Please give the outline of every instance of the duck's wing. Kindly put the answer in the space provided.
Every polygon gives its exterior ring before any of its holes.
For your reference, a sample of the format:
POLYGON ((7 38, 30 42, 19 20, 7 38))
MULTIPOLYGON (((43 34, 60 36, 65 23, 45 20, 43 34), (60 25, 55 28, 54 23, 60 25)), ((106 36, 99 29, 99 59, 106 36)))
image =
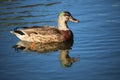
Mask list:
POLYGON ((18 38, 24 41, 35 42, 47 43, 54 42, 62 42, 63 41, 63 37, 61 33, 57 28, 53 27, 25 27, 22 29, 16 29, 13 31, 10 32, 14 34, 18 37, 18 38))
POLYGON ((18 29, 14 30, 16 32, 22 35, 29 35, 33 34, 40 35, 49 35, 60 34, 59 30, 57 28, 53 27, 44 26, 44 27, 39 26, 36 26, 32 27, 23 27, 22 29, 18 29))

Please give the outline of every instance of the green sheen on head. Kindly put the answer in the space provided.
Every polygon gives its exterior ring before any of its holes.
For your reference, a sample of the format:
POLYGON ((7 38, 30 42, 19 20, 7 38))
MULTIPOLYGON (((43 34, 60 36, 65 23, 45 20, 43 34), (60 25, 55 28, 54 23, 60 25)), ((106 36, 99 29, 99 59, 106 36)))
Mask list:
POLYGON ((58 17, 65 16, 71 16, 70 12, 66 11, 63 11, 59 13, 58 17))
POLYGON ((63 11, 59 13, 58 17, 63 16, 64 16, 64 11, 63 11))

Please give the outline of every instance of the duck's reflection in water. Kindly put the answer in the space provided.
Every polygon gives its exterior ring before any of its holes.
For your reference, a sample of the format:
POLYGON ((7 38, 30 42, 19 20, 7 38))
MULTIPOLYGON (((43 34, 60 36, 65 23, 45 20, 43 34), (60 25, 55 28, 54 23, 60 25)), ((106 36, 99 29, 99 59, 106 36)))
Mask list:
POLYGON ((62 66, 63 67, 71 67, 72 63, 78 61, 77 58, 73 58, 69 56, 69 51, 67 50, 60 50, 60 54, 59 59, 62 66))
POLYGON ((69 48, 70 50, 73 44, 73 40, 69 41, 61 43, 45 43, 47 44, 39 43, 33 43, 22 41, 20 41, 15 45, 12 47, 16 49, 14 50, 20 51, 18 50, 27 51, 40 53, 44 53, 44 54, 52 51, 56 51, 60 50, 60 53, 59 58, 60 62, 63 67, 70 67, 72 64, 73 63, 79 60, 76 59, 78 58, 73 58, 69 56, 69 48))

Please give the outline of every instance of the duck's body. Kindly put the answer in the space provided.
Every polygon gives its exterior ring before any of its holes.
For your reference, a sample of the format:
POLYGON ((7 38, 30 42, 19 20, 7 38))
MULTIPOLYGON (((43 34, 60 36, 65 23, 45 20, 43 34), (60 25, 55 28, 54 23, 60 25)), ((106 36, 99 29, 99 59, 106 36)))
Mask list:
POLYGON ((26 27, 22 29, 16 29, 13 31, 10 32, 14 34, 21 40, 30 42, 34 42, 47 43, 58 42, 62 42, 72 39, 73 35, 71 29, 70 31, 67 25, 67 21, 70 20, 76 22, 78 22, 78 20, 73 18, 69 12, 62 12, 59 14, 58 21, 58 28, 50 26, 39 26, 27 27, 26 29, 26 27))
POLYGON ((20 29, 14 31, 13 33, 21 40, 31 42, 36 42, 45 43, 58 42, 62 42, 72 39, 72 32, 69 30, 58 30, 57 28, 50 26, 49 27, 47 26, 42 27, 38 26, 32 26, 34 27, 30 27, 22 29, 18 30, 20 29))

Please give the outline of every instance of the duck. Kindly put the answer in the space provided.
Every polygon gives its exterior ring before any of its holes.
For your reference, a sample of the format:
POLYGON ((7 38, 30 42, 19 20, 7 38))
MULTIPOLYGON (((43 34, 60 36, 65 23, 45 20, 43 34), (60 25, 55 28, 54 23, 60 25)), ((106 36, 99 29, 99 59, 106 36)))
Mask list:
POLYGON ((26 27, 16 28, 12 31, 10 31, 11 33, 17 36, 20 40, 29 42, 33 42, 38 43, 36 42, 43 43, 48 43, 59 42, 63 42, 68 41, 72 39, 73 39, 73 34, 71 30, 69 28, 67 24, 68 21, 77 22, 75 23, 79 22, 79 20, 74 18, 73 17, 71 13, 67 11, 63 11, 59 13, 58 18, 58 25, 57 27, 53 26, 34 26, 26 27))

